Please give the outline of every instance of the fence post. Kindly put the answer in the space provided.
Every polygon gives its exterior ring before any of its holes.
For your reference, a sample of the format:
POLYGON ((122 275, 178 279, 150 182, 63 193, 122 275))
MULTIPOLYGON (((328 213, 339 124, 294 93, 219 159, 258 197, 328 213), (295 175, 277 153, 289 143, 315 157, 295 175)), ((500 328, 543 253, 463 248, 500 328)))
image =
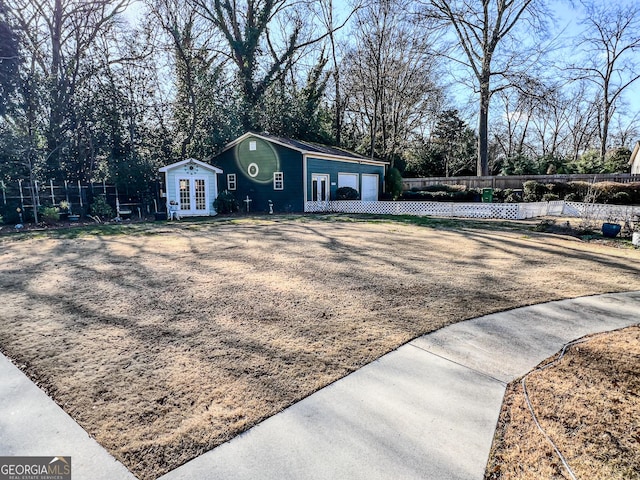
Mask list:
POLYGON ((35 180, 33 186, 35 195, 34 196, 36 200, 36 205, 34 205, 34 209, 40 206, 39 190, 39 186, 37 180, 35 180))
POLYGON ((4 181, 0 180, 1 188, 2 188, 3 200, 3 204, 5 205, 7 204, 6 197, 6 187, 4 181))
POLYGON ((79 179, 77 182, 78 183, 79 197, 80 207, 83 208, 82 190, 81 184, 79 179))
POLYGON ((56 204, 55 195, 54 190, 53 179, 50 179, 50 188, 52 204, 54 207, 56 204))
POLYGON ((22 185, 22 179, 19 179, 18 181, 19 185, 20 197, 20 204, 23 211, 24 209, 24 199, 22 185))

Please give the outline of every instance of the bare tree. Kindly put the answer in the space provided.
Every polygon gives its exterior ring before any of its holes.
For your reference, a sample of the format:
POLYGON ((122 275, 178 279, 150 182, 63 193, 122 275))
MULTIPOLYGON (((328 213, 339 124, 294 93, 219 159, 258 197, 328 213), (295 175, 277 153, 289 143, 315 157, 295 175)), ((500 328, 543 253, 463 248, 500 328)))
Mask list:
POLYGON ((604 160, 608 145, 610 125, 622 95, 626 89, 640 78, 639 63, 636 59, 636 55, 640 50, 640 6, 635 2, 596 2, 592 0, 583 0, 586 13, 582 23, 584 28, 579 45, 583 52, 581 63, 572 65, 571 69, 578 73, 578 78, 588 80, 596 86, 601 103, 599 119, 600 157, 604 160))
MULTIPOLYGON (((27 61, 32 62, 47 83, 49 111, 46 134, 48 151, 46 157, 52 163, 50 172, 60 172, 63 167, 62 154, 73 150, 74 135, 78 133, 77 128, 78 122, 76 105, 78 93, 83 85, 95 72, 91 57, 91 52, 98 37, 111 29, 114 25, 118 15, 124 11, 130 0, 76 0, 62 1, 14 0, 9 4, 5 4, 7 13, 19 30, 27 61)), ((72 172, 82 175, 81 171, 72 172)), ((71 170, 78 170, 71 165, 71 170)))
POLYGON ((190 0, 197 10, 225 39, 227 51, 225 52, 235 65, 244 107, 242 111, 242 124, 246 131, 257 128, 254 113, 259 103, 271 85, 286 74, 293 62, 297 60, 296 56, 307 47, 316 43, 328 36, 329 32, 322 32, 318 35, 314 35, 308 21, 309 10, 304 2, 295 2, 291 0, 190 0))
POLYGON ((350 99, 348 109, 353 126, 359 129, 361 138, 369 141, 365 149, 369 155, 381 157, 393 162, 401 155, 411 138, 428 117, 434 117, 440 108, 441 92, 434 81, 434 58, 430 54, 429 33, 424 28, 419 34, 404 16, 403 10, 407 2, 390 0, 380 0, 371 3, 357 12, 353 48, 347 53, 344 68, 345 97, 350 99))
POLYGON ((172 56, 176 87, 176 94, 174 113, 179 127, 178 136, 180 159, 186 158, 189 145, 193 142, 199 124, 205 114, 202 98, 208 94, 203 87, 211 77, 219 74, 223 63, 219 59, 218 35, 203 25, 201 19, 192 5, 178 0, 147 0, 149 10, 157 23, 168 37, 172 56))
POLYGON ((461 62, 473 72, 479 97, 478 148, 477 175, 488 175, 488 126, 490 99, 493 93, 509 86, 509 84, 492 85, 492 80, 515 74, 519 65, 523 63, 521 52, 515 49, 512 41, 518 25, 522 23, 527 25, 530 31, 541 28, 543 24, 543 9, 546 3, 542 0, 485 0, 481 2, 471 0, 431 0, 423 2, 430 8, 427 12, 427 16, 438 18, 452 27, 463 55, 462 60, 456 56, 455 60, 461 62))

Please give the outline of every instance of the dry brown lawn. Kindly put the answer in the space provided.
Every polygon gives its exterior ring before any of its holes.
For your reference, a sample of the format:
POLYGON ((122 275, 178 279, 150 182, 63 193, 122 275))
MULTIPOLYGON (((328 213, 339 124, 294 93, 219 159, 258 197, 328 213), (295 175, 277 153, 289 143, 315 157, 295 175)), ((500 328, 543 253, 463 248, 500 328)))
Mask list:
POLYGON ((583 243, 576 239, 543 234, 469 228, 435 229, 390 222, 340 222, 274 218, 235 223, 213 222, 161 226, 137 234, 67 238, 3 239, 0 248, 0 348, 109 451, 141 479, 153 479, 225 441, 333 381, 353 371, 415 337, 445 325, 492 312, 545 301, 613 291, 640 290, 640 251, 583 243))
MULTIPOLYGON (((640 480, 640 326, 635 326, 615 332, 597 335, 570 348, 562 359, 547 369, 534 371, 527 378, 526 385, 530 400, 539 423, 562 454, 577 479, 640 480)), ((501 480, 571 479, 570 475, 551 445, 536 426, 525 399, 519 380, 508 387, 485 479, 501 480)))

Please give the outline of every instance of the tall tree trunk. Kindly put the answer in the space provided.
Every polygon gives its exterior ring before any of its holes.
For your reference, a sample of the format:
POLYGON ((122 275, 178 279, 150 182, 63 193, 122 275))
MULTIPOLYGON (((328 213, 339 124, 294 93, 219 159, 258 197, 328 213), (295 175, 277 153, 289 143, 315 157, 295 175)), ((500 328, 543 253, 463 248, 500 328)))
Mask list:
POLYGON ((61 134, 63 118, 63 104, 64 94, 63 89, 61 49, 62 47, 62 31, 63 13, 62 0, 55 0, 54 6, 53 17, 51 24, 51 67, 49 75, 50 103, 50 107, 49 126, 47 136, 48 151, 50 152, 49 161, 47 167, 50 171, 56 171, 60 163, 55 161, 59 156, 58 150, 61 134))
POLYGON ((480 81, 480 106, 478 130, 478 146, 477 169, 477 176, 486 176, 489 174, 488 167, 488 121, 490 97, 490 88, 489 75, 486 73, 480 81))

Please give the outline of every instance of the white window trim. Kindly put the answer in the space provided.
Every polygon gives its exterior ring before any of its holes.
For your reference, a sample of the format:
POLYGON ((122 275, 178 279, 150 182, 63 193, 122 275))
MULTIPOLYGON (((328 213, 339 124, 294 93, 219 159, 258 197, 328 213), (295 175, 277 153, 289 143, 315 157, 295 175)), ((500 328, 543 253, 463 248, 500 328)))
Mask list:
POLYGON ((237 187, 237 178, 236 174, 227 174, 227 189, 230 191, 235 191, 237 187))
POLYGON ((274 172, 273 175, 273 189, 276 190, 284 190, 284 177, 283 172, 274 172), (280 186, 278 188, 278 184, 279 182, 280 186))
POLYGON ((338 172, 338 188, 345 186, 340 184, 340 177, 343 176, 351 176, 355 178, 356 179, 355 186, 355 190, 359 192, 360 192, 360 176, 358 173, 348 172, 338 172))

